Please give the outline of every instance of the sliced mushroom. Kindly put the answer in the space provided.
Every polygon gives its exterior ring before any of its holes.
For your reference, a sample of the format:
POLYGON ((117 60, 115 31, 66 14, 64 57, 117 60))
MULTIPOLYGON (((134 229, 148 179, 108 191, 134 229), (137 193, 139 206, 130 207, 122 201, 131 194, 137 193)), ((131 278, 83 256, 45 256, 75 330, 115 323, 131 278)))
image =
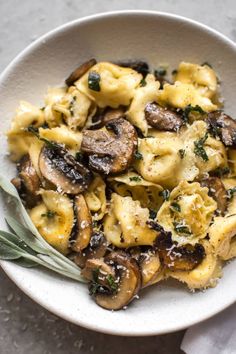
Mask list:
POLYGON ((226 190, 220 178, 216 177, 208 177, 210 178, 203 179, 201 182, 201 186, 206 187, 209 189, 209 194, 217 203, 217 210, 219 210, 222 215, 223 215, 227 207, 227 201, 226 190))
POLYGON ((214 135, 218 135, 221 139, 225 146, 236 148, 236 120, 235 120, 221 111, 215 111, 208 114, 206 120, 214 135))
POLYGON ((58 145, 58 147, 52 147, 45 145, 42 149, 39 158, 39 165, 40 171, 43 177, 57 187, 58 190, 70 194, 77 194, 82 192, 86 190, 92 178, 92 174, 84 165, 79 162, 65 149, 58 145))
POLYGON ((160 274, 162 269, 161 264, 157 250, 151 248, 144 252, 141 252, 138 262, 141 270, 142 278, 142 287, 146 287, 154 283, 157 279, 160 274))
POLYGON ((105 238, 103 233, 101 231, 97 231, 92 234, 88 247, 81 252, 77 253, 74 259, 74 261, 80 268, 84 268, 85 264, 88 259, 92 259, 96 258, 99 259, 105 256, 105 254, 107 250, 107 242, 105 238))
POLYGON ((83 133, 83 137, 81 146, 81 150, 89 156, 89 164, 90 168, 98 172, 106 174, 116 174, 125 171, 131 163, 137 146, 137 135, 134 127, 126 120, 122 118, 115 119, 106 124, 106 128, 110 130, 85 130, 83 133))
POLYGON ((81 193, 80 195, 76 196, 74 202, 75 215, 76 219, 75 230, 73 239, 71 247, 73 251, 80 252, 88 246, 90 241, 93 229, 92 228, 92 217, 84 197, 81 193))
POLYGON ((18 166, 18 170, 19 172, 18 177, 14 178, 12 182, 19 192, 22 198, 25 202, 27 207, 29 208, 33 208, 40 200, 40 195, 38 195, 38 192, 40 188, 40 180, 34 167, 30 159, 29 155, 25 155, 21 160, 18 166))
POLYGON ((111 252, 105 259, 105 263, 111 266, 115 269, 115 275, 114 284, 118 284, 112 292, 106 293, 102 292, 98 290, 95 294, 95 300, 98 305, 106 309, 111 310, 118 310, 122 308, 128 304, 134 297, 138 292, 141 286, 141 274, 137 262, 124 252, 111 252))
POLYGON ((146 76, 149 72, 149 66, 146 62, 139 60, 130 60, 126 61, 120 61, 116 64, 123 67, 127 67, 132 69, 143 75, 143 77, 147 77, 146 76))
POLYGON ((156 245, 160 258, 166 268, 177 271, 178 270, 189 271, 193 269, 199 265, 203 260, 205 256, 205 252, 204 247, 200 244, 192 245, 188 244, 184 246, 179 246, 174 242, 172 241, 171 237, 171 233, 165 233, 161 232, 159 236, 157 237, 156 241, 156 245))
POLYGON ((81 65, 73 71, 65 81, 66 85, 69 86, 73 85, 73 83, 83 76, 87 71, 97 63, 95 59, 93 58, 86 62, 81 65))
MULTIPOLYGON (((81 272, 82 276, 93 283, 93 287, 94 285, 98 287, 103 287, 107 288, 108 291, 113 291, 114 285, 112 288, 112 283, 111 279, 115 281, 115 272, 114 268, 103 261, 104 260, 98 259, 90 259, 86 261, 85 267, 81 272)), ((100 288, 96 289, 97 290, 100 288)), ((93 290, 92 293, 94 292, 93 290)))
POLYGON ((106 109, 98 110, 98 111, 94 117, 92 118, 92 122, 93 124, 88 128, 93 129, 98 129, 102 127, 111 121, 111 120, 120 118, 124 117, 125 108, 123 106, 119 106, 121 107, 115 109, 108 107, 104 108, 106 109))
POLYGON ((155 128, 156 129, 166 131, 177 131, 180 129, 183 124, 183 120, 182 120, 180 115, 173 111, 169 109, 161 107, 157 103, 153 102, 152 103, 148 103, 145 109, 145 117, 149 125, 155 128))

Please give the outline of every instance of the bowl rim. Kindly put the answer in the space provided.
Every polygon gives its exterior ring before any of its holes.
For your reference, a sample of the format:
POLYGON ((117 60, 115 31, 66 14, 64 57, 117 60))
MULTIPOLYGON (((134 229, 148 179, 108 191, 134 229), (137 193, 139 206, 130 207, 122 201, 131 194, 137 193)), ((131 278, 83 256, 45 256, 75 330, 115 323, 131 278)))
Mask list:
MULTIPOLYGON (((37 47, 64 31, 78 25, 104 19, 111 17, 128 16, 156 16, 168 19, 171 19, 194 26, 194 27, 209 33, 223 42, 229 45, 236 52, 236 43, 220 32, 206 25, 199 22, 183 16, 167 12, 147 10, 121 10, 119 11, 111 11, 98 13, 82 17, 65 23, 47 32, 30 44, 17 55, 10 62, 2 72, 0 76, 0 88, 4 86, 4 81, 12 71, 14 71, 15 66, 37 47)), ((199 320, 190 320, 181 325, 176 324, 172 328, 155 331, 155 330, 146 329, 144 332, 137 331, 133 333, 127 333, 127 331, 122 331, 122 329, 114 330, 105 325, 97 325, 96 322, 92 324, 78 318, 77 321, 71 318, 60 310, 53 309, 42 299, 35 295, 32 290, 24 288, 24 286, 20 281, 8 267, 8 262, 4 261, 0 261, 0 266, 11 280, 31 299, 50 312, 67 321, 83 327, 87 329, 108 334, 126 336, 146 336, 159 335, 176 332, 187 328, 198 323, 200 323, 222 311, 234 303, 236 299, 225 304, 224 303, 216 310, 201 315, 199 320)))

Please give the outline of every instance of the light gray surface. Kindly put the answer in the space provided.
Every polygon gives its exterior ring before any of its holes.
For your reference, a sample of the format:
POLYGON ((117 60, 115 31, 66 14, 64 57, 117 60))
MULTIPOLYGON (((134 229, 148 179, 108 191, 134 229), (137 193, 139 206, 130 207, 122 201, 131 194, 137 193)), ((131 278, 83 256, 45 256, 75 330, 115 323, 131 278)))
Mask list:
MULTIPOLYGON (((0 274, 0 354, 25 354, 32 353, 37 354, 88 353, 105 354, 109 352, 116 354, 153 354, 180 354, 179 346, 184 332, 176 333, 164 336, 144 338, 125 338, 99 334, 74 326, 50 314, 25 296, 1 271, 0 274)), ((25 0, 19 1, 15 0, 1 1, 0 6, 1 19, 0 26, 0 70, 2 70, 15 55, 36 38, 59 25, 73 19, 98 12, 125 9, 146 9, 163 11, 175 13, 192 18, 208 25, 222 32, 236 41, 236 4, 234 0, 217 1, 167 0, 162 1, 152 0, 125 0, 114 1, 110 0, 102 0, 98 1, 92 0, 83 1, 79 0, 55 0, 47 1, 25 0)))

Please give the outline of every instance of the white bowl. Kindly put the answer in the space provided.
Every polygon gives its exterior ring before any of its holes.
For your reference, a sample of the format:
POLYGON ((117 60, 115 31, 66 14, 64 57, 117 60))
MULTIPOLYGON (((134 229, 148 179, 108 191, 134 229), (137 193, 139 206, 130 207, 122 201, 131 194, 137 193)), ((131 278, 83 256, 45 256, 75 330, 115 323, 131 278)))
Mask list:
MULTIPOLYGON (((168 62, 172 71, 181 60, 199 63, 207 61, 214 66, 222 82, 222 89, 226 102, 226 112, 235 113, 236 71, 236 47, 234 43, 222 35, 203 25, 181 17, 169 14, 145 11, 123 11, 97 15, 77 20, 60 27, 37 40, 19 55, 8 67, 2 75, 0 81, 0 110, 1 114, 0 129, 2 133, 0 144, 1 157, 0 164, 2 173, 10 178, 15 172, 15 167, 6 158, 6 141, 3 133, 7 130, 19 100, 23 99, 39 105, 48 87, 60 84, 76 66, 89 58, 94 56, 97 60, 144 59, 154 67, 161 63, 168 62)), ((140 299, 133 302, 126 311, 110 312, 98 307, 89 296, 87 286, 63 278, 41 269, 25 269, 8 262, 1 262, 2 267, 12 280, 27 294, 37 302, 52 312, 65 319, 79 325, 98 331, 114 334, 135 336, 161 334, 182 329, 208 318, 232 304, 236 299, 236 263, 234 261, 224 267, 224 275, 216 288, 201 292, 191 293, 179 283, 167 281, 140 292, 140 299)), ((3 201, 0 206, 0 228, 5 227, 3 216, 3 201)))

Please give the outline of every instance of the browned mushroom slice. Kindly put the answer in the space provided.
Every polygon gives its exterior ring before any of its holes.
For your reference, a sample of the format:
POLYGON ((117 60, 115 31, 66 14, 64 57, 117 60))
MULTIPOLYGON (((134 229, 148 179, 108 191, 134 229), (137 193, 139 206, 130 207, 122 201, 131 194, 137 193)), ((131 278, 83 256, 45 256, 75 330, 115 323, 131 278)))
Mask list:
POLYGON ((127 67, 132 69, 143 75, 145 78, 149 71, 149 66, 146 62, 139 60, 129 60, 125 61, 120 61, 116 64, 123 67, 127 67))
POLYGON ((141 252, 138 263, 139 263, 141 271, 142 277, 142 287, 145 287, 150 285, 154 283, 160 273, 162 268, 158 253, 158 251, 153 249, 150 249, 144 252, 141 252))
POLYGON ((195 268, 201 263, 205 256, 205 252, 204 247, 200 244, 192 245, 188 244, 183 246, 177 246, 176 243, 172 242, 171 235, 170 233, 161 233, 156 240, 156 244, 160 258, 164 265, 168 268, 172 270, 178 270, 189 271, 195 268))
POLYGON ((208 124, 210 127, 214 135, 218 135, 221 139, 225 146, 236 148, 236 120, 235 120, 221 111, 216 111, 208 114, 206 119, 208 124))
POLYGON ((81 150, 89 156, 89 164, 90 168, 98 172, 106 174, 116 174, 125 171, 131 163, 137 146, 137 135, 134 127, 126 120, 122 118, 111 120, 106 126, 106 128, 112 131, 98 130, 85 130, 83 133, 83 137, 81 146, 81 150))
POLYGON ((74 201, 74 205, 76 221, 75 227, 74 238, 72 242, 72 246, 71 247, 73 251, 79 252, 86 248, 89 244, 91 238, 92 232, 92 218, 84 196, 81 194, 77 196, 76 196, 74 201))
POLYGON ((73 85, 73 83, 83 76, 87 71, 97 63, 95 59, 90 59, 90 60, 84 63, 74 70, 70 75, 65 81, 66 85, 69 86, 73 85))
POLYGON ((111 252, 105 259, 106 263, 111 266, 114 267, 116 275, 113 285, 117 283, 116 289, 109 293, 96 292, 95 296, 95 300, 98 305, 106 309, 111 310, 118 310, 122 308, 128 304, 134 297, 138 292, 141 286, 141 274, 137 262, 124 252, 111 252))
POLYGON ((98 259, 90 259, 86 262, 85 267, 81 272, 82 276, 86 279, 92 282, 92 284, 90 284, 90 289, 92 293, 95 293, 95 289, 96 291, 100 288, 98 287, 103 287, 107 288, 108 291, 112 291, 114 290, 114 286, 113 282, 115 282, 115 272, 114 268, 103 261, 104 260, 98 259))
POLYGON ((57 187, 58 190, 70 194, 77 194, 82 192, 86 190, 92 178, 91 172, 83 165, 74 158, 69 152, 60 146, 52 148, 52 147, 45 145, 42 149, 40 154, 39 161, 39 165, 40 171, 43 177, 57 187))
POLYGON ((111 121, 111 120, 120 118, 124 117, 125 112, 125 108, 122 106, 119 107, 115 109, 108 107, 102 110, 99 110, 96 114, 92 119, 92 123, 94 123, 88 128, 93 129, 98 129, 102 127, 111 121))
POLYGON ((27 207, 31 208, 35 206, 40 199, 38 192, 40 188, 40 180, 34 167, 30 159, 29 155, 25 155, 20 162, 18 166, 18 170, 19 172, 18 177, 13 179, 12 182, 18 190, 22 198, 25 202, 27 207))
POLYGON ((85 264, 88 259, 100 258, 104 257, 107 250, 107 242, 105 238, 103 233, 101 231, 97 231, 92 234, 88 247, 81 252, 77 253, 74 259, 74 261, 80 268, 84 268, 85 264))
POLYGON ((224 213, 227 207, 227 201, 226 190, 220 178, 216 177, 210 177, 205 179, 204 178, 201 182, 201 184, 203 187, 207 187, 209 190, 209 194, 217 203, 217 210, 219 210, 221 214, 225 214, 224 213))
POLYGON ((154 103, 148 103, 145 108, 145 117, 149 125, 155 128, 156 129, 163 131, 178 131, 181 127, 183 124, 183 120, 182 120, 180 115, 179 115, 175 112, 169 109, 161 107, 157 103, 153 102, 154 103))

